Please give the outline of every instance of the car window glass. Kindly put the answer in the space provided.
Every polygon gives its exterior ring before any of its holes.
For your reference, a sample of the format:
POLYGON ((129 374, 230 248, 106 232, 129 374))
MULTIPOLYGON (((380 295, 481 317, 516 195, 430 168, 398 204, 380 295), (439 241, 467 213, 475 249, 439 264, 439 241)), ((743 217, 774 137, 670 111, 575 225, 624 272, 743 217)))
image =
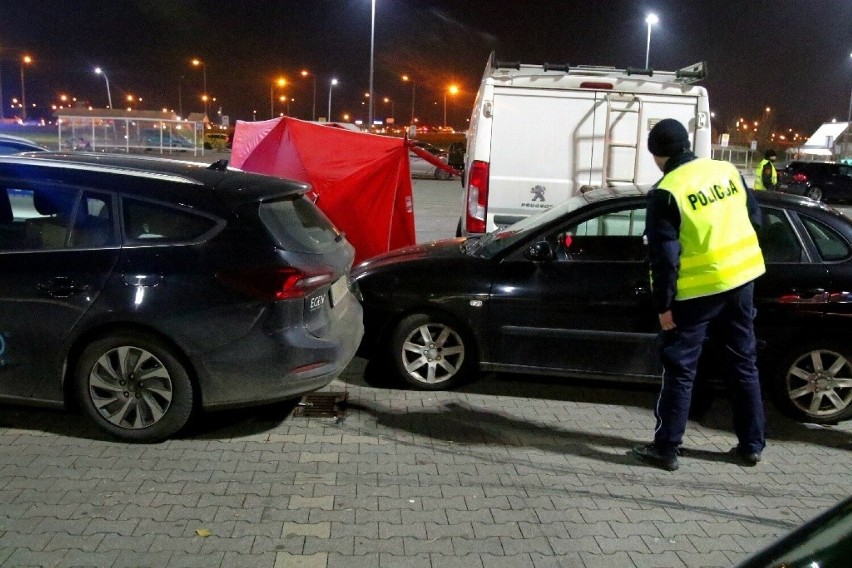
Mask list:
POLYGON ((766 263, 802 262, 804 255, 804 250, 789 221, 782 211, 769 208, 763 208, 763 223, 757 233, 759 242, 766 263))
POLYGON ((36 188, 3 187, 0 197, 0 250, 45 250, 60 249, 66 247, 77 191, 47 186, 36 188))
POLYGON ((645 207, 609 211, 568 228, 557 236, 560 252, 559 257, 570 260, 605 261, 644 261, 646 252, 642 237, 645 226, 645 207))
POLYGON ((74 248, 87 248, 109 246, 115 245, 116 241, 111 202, 111 198, 102 194, 84 192, 82 199, 76 213, 71 230, 69 245, 74 248))
POLYGON ((200 237, 215 226, 215 221, 211 219, 163 205, 124 198, 122 202, 125 237, 129 240, 149 244, 161 242, 191 241, 200 237))
POLYGON ((828 226, 809 217, 803 216, 802 221, 808 233, 815 244, 822 259, 826 261, 830 261, 841 260, 849 257, 850 253, 850 248, 848 243, 836 232, 828 226))
POLYGON ((324 251, 335 242, 340 233, 320 209, 305 197, 300 196, 295 198, 281 199, 260 204, 258 215, 262 223, 281 247, 290 250, 313 253, 324 251))

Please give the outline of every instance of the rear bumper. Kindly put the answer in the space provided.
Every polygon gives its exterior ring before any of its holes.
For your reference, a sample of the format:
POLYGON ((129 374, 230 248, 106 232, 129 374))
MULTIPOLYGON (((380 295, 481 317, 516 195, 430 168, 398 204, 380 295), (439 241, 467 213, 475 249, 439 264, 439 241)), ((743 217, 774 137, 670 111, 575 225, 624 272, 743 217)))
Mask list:
POLYGON ((313 336, 300 324, 271 331, 256 326, 251 333, 223 348, 196 358, 194 362, 199 371, 202 408, 217 409, 249 406, 291 399, 324 387, 340 374, 354 357, 363 335, 362 310, 357 300, 352 296, 336 308, 334 321, 329 330, 322 338, 313 336))

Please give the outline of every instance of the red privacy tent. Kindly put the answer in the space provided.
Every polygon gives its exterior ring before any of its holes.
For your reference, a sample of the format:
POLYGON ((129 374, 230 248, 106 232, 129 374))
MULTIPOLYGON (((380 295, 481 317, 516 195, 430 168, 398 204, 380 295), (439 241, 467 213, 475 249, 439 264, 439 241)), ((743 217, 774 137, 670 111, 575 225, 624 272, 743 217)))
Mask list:
POLYGON ((249 171, 277 176, 311 184, 317 205, 346 236, 356 249, 356 263, 395 248, 416 244, 410 173, 406 140, 398 138, 379 136, 284 117, 260 122, 236 122, 230 166, 249 171))

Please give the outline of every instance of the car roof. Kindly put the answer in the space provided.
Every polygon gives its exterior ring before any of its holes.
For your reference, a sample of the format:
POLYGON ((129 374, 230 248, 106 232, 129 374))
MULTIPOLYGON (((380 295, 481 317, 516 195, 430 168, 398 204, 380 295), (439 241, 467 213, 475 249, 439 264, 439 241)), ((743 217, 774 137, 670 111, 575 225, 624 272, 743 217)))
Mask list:
POLYGON ((202 205, 205 196, 214 193, 227 203, 232 204, 267 200, 308 191, 310 186, 300 182, 228 168, 224 160, 211 164, 144 156, 77 152, 72 153, 50 152, 33 152, 23 154, 0 156, 0 165, 11 164, 23 167, 52 167, 61 168, 73 173, 72 177, 80 184, 111 189, 111 176, 123 176, 140 181, 147 180, 153 183, 132 183, 122 184, 120 191, 124 193, 153 193, 152 197, 174 199, 174 186, 187 188, 179 197, 192 199, 192 205, 202 205))

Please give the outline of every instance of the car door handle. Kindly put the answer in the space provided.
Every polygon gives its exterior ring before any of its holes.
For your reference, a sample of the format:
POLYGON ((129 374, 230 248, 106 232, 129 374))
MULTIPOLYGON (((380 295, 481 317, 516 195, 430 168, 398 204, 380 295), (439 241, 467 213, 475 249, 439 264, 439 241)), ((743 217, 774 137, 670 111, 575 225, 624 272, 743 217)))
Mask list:
POLYGON ((49 282, 38 283, 37 288, 42 292, 52 297, 59 298, 66 298, 73 295, 86 292, 89 288, 89 284, 79 284, 74 282, 71 278, 65 277, 55 277, 49 282))
POLYGON ((635 295, 645 295, 651 293, 651 287, 647 284, 638 283, 634 285, 633 291, 635 295))
POLYGON ((158 285, 162 280, 162 275, 156 274, 138 274, 131 275, 126 273, 123 277, 124 282, 129 285, 134 286, 149 287, 158 285))

